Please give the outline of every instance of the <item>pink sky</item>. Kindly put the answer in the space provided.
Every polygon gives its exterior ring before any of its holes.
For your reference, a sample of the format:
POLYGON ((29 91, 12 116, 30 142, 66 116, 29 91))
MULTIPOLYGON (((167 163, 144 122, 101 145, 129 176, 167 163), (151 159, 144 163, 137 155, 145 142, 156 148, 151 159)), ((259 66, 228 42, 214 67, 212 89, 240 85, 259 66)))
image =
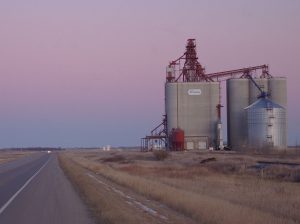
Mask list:
POLYGON ((212 72, 262 64, 269 64, 272 75, 288 76, 289 144, 300 143, 300 134, 298 89, 300 65, 300 2, 296 0, 284 1, 275 0, 249 1, 243 0, 213 1, 198 1, 194 0, 180 1, 146 1, 130 0, 126 1, 68 0, 37 1, 3 0, 0 3, 0 100, 1 104, 0 123, 0 147, 33 146, 100 146, 105 144, 118 145, 138 145, 141 138, 159 122, 164 111, 164 94, 165 67, 170 61, 183 53, 187 38, 196 38, 200 61, 206 68, 207 72, 212 72))

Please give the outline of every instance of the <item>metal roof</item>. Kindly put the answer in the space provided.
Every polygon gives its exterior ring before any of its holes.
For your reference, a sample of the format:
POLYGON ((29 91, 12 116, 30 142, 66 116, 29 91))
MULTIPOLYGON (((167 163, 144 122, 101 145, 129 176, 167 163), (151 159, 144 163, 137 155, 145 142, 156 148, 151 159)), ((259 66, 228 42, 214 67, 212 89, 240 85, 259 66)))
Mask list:
POLYGON ((284 107, 278 104, 267 98, 261 98, 259 99, 252 104, 245 108, 244 108, 245 110, 249 109, 253 109, 266 108, 266 109, 277 108, 285 109, 284 107))

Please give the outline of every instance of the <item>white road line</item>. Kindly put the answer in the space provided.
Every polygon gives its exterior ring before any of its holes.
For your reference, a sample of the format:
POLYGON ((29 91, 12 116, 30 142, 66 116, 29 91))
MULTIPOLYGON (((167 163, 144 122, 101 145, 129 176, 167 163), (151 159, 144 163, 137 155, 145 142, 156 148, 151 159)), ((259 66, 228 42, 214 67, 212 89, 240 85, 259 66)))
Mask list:
POLYGON ((92 178, 99 183, 103 185, 104 185, 105 188, 110 191, 110 186, 98 179, 92 175, 88 173, 85 175, 87 175, 91 178, 92 178))
POLYGON ((51 157, 47 160, 47 161, 34 175, 29 178, 26 182, 12 197, 1 207, 0 212, 0 216, 5 210, 13 201, 25 188, 41 171, 47 164, 49 161, 51 157))
POLYGON ((157 211, 154 210, 150 208, 142 203, 138 201, 136 201, 134 200, 133 202, 138 205, 141 209, 155 216, 157 215, 157 211))
MULTIPOLYGON (((106 189, 110 190, 110 189, 121 196, 128 199, 127 201, 126 199, 126 203, 132 206, 134 206, 134 204, 141 209, 146 212, 153 216, 155 216, 165 220, 167 220, 169 219, 165 216, 158 214, 158 212, 144 204, 138 201, 134 198, 128 195, 127 195, 121 191, 112 186, 109 185, 103 182, 91 174, 90 173, 86 173, 89 177, 94 179, 95 180, 99 183, 105 186, 106 189), (130 200, 132 201, 129 201, 130 200)), ((150 202, 150 200, 146 200, 149 202, 150 202)))

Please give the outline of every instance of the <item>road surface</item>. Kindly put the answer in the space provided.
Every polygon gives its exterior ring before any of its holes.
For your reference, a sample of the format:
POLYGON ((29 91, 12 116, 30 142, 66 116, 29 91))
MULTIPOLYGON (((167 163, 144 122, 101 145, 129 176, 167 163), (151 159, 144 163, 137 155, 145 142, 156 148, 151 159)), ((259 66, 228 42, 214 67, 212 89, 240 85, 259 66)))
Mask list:
POLYGON ((30 156, 5 164, 0 165, 0 223, 3 224, 90 224, 94 223, 89 214, 87 209, 62 171, 59 166, 56 153, 37 153, 30 156))

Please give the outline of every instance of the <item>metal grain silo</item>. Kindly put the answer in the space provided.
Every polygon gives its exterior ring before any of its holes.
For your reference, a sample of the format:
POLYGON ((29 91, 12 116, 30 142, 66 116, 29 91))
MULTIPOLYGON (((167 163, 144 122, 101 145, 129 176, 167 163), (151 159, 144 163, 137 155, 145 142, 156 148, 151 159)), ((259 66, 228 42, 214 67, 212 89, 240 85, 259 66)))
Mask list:
MULTIPOLYGON (((255 86, 251 80, 244 78, 233 78, 226 81, 227 95, 227 119, 228 123, 227 127, 228 141, 228 145, 233 149, 239 151, 248 150, 248 133, 246 111, 243 109, 256 101, 259 94, 259 90, 255 86)), ((274 77, 270 78, 255 78, 253 79, 258 85, 261 89, 270 94, 269 99, 283 106, 287 111, 287 97, 286 84, 287 86, 286 78, 281 78, 274 77)), ((286 142, 287 137, 287 134, 284 137, 286 142)), ((286 131, 281 133, 287 133, 287 130, 286 131)))
POLYGON ((185 149, 206 149, 210 147, 217 147, 217 125, 218 119, 217 106, 219 103, 219 93, 220 91, 218 82, 167 82, 165 86, 165 108, 167 116, 167 131, 170 135, 173 129, 181 128, 184 132, 185 144, 185 149))
POLYGON ((261 98, 249 106, 245 108, 247 116, 248 142, 248 148, 251 149, 261 151, 268 149, 279 149, 286 148, 286 112, 285 108, 269 99, 265 98, 261 98))

